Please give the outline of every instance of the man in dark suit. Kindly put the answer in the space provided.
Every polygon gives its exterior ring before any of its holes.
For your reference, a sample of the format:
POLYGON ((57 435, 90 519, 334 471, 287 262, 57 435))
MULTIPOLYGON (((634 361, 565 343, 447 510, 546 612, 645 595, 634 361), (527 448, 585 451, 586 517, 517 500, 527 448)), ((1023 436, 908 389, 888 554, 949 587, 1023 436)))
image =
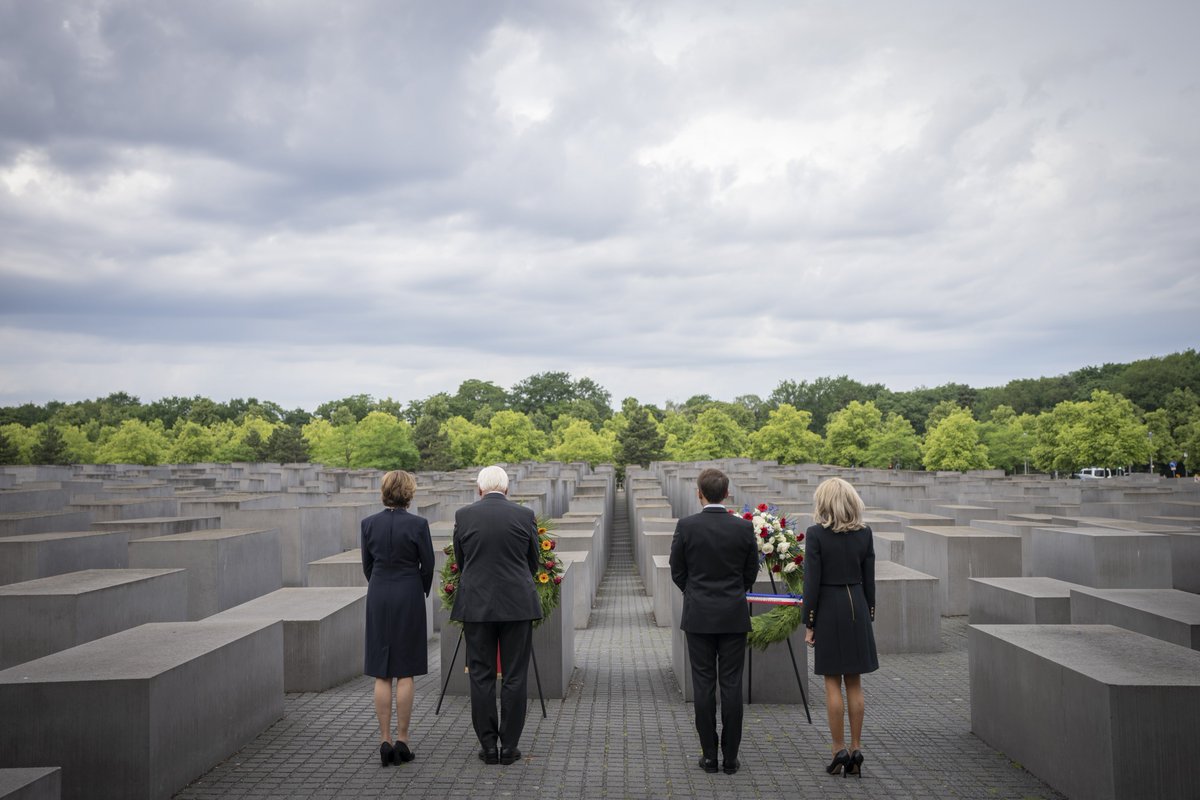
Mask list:
POLYGON ((463 623, 470 688, 473 726, 481 745, 479 757, 487 763, 510 764, 522 758, 518 745, 526 716, 527 672, 532 646, 532 621, 543 616, 534 580, 540 561, 536 518, 532 510, 507 500, 508 476, 500 466, 489 466, 480 472, 477 482, 480 500, 457 511, 452 541, 460 579, 450 618, 463 623), (501 694, 501 716, 498 724, 496 706, 497 646, 503 675, 501 694))
POLYGON ((673 580, 683 593, 681 629, 686 634, 691 667, 697 729, 702 749, 700 767, 710 773, 718 772, 717 747, 722 751, 724 773, 737 773, 743 714, 742 683, 747 633, 752 629, 746 594, 753 586, 759 570, 758 552, 751 522, 729 513, 721 503, 728 495, 728 478, 718 469, 706 469, 697 477, 698 498, 703 505, 701 512, 679 520, 673 537, 669 561, 673 580), (719 739, 716 726, 716 690, 719 682, 722 728, 719 739))

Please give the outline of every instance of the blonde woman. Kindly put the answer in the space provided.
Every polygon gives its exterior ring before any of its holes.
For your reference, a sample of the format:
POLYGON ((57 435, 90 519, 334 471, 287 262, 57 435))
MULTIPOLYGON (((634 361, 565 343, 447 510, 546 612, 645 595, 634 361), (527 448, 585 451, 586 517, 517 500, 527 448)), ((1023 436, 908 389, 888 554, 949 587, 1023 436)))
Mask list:
POLYGON ((861 739, 865 706, 860 675, 879 669, 872 625, 875 613, 874 554, 872 530, 862 522, 864 504, 855 489, 843 479, 832 478, 820 483, 814 494, 814 519, 816 523, 806 531, 804 606, 806 615, 806 642, 814 648, 814 674, 824 675, 828 722, 832 740, 833 760, 826 768, 829 774, 860 775, 862 766, 861 739), (852 739, 847 749, 844 734, 844 715, 848 709, 852 739), (842 696, 843 683, 845 687, 845 705, 842 696))
POLYGON ((414 756, 409 746, 409 728, 414 697, 414 676, 428 673, 425 598, 430 592, 433 576, 433 551, 428 520, 406 511, 416 491, 416 483, 413 474, 399 470, 386 473, 381 482, 381 497, 385 510, 364 519, 361 524, 361 550, 363 569, 368 582, 366 609, 365 658, 364 673, 374 677, 374 701, 379 725, 381 762, 383 766, 412 761, 414 756), (393 739, 390 729, 394 693, 397 733, 393 739))

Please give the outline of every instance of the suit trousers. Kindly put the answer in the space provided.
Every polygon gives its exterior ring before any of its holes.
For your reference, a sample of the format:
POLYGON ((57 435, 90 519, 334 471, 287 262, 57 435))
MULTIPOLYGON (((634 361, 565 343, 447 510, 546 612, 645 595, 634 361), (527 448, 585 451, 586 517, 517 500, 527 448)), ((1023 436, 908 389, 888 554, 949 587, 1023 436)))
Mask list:
POLYGON ((499 746, 517 748, 526 718, 527 673, 532 647, 532 620, 502 622, 467 622, 463 625, 469 676, 473 727, 482 746, 488 749, 499 746), (497 646, 503 675, 500 700, 501 712, 498 722, 496 706, 497 646))
POLYGON ((715 759, 719 744, 724 759, 729 762, 737 758, 742 733, 743 713, 742 681, 747 640, 747 633, 710 634, 686 632, 691 669, 697 730, 704 757, 715 759), (716 722, 717 690, 719 684, 722 730, 718 740, 716 722))

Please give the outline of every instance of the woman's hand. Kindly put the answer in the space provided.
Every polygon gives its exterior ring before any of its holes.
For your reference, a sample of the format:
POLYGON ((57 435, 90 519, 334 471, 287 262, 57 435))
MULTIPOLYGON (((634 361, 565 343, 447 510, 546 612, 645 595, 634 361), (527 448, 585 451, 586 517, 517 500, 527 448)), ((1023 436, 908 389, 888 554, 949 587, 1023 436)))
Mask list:
POLYGON ((810 646, 815 646, 814 630, 811 628, 806 628, 805 635, 805 642, 810 646))

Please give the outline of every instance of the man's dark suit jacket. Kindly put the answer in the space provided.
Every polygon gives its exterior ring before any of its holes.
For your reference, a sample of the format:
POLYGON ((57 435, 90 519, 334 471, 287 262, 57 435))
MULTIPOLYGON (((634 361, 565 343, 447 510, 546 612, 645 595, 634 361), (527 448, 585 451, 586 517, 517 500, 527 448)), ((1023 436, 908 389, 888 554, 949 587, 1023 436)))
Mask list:
POLYGON ((753 586, 759 571, 757 546, 751 522, 720 508, 710 507, 678 521, 672 542, 669 562, 673 581, 683 592, 681 630, 692 633, 738 633, 751 631, 750 614, 745 595, 753 586))
POLYGON ((489 493, 475 503, 457 510, 452 540, 460 577, 450 619, 466 622, 504 622, 541 619, 542 612, 533 577, 541 559, 538 543, 536 518, 532 510, 510 501, 501 493, 489 493))

